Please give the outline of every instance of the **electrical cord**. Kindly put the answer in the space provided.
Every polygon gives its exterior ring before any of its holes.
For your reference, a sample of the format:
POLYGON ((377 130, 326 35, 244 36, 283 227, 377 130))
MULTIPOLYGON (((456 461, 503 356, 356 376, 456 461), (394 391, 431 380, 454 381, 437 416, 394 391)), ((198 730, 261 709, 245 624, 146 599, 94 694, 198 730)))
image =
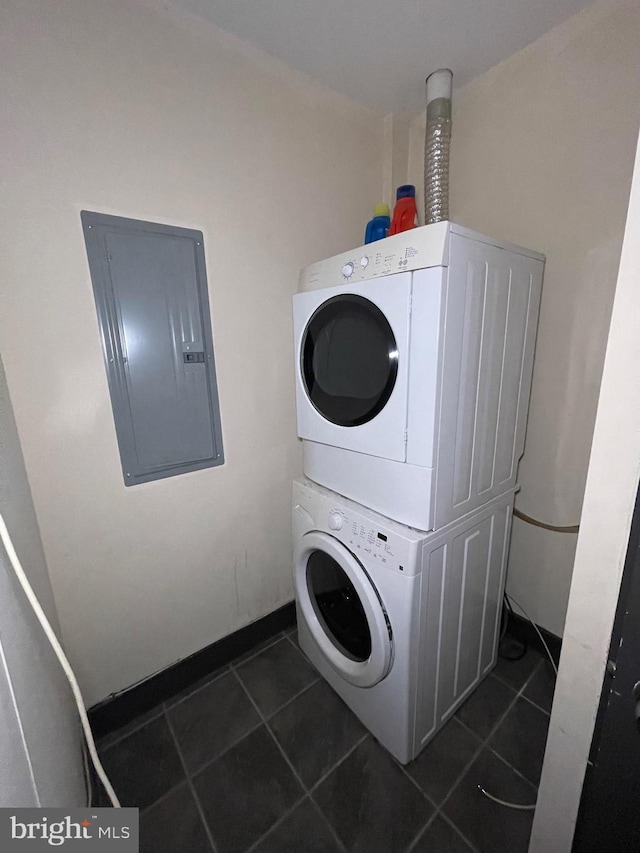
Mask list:
POLYGON ((515 638, 510 639, 516 641, 516 645, 520 645, 520 651, 513 654, 508 654, 500 648, 506 634, 508 623, 509 614, 515 615, 505 593, 503 596, 503 610, 506 609, 506 617, 504 627, 501 634, 498 649, 498 654, 502 659, 514 662, 523 659, 528 650, 528 644, 526 640, 515 640, 515 638))
POLYGON ((36 596, 17 555, 4 520, 0 513, 0 536, 16 576, 70 684, 80 717, 88 751, 98 776, 104 787, 113 807, 120 808, 120 803, 99 759, 90 725, 81 692, 75 675, 63 649, 36 596))
POLYGON ((565 533, 578 533, 580 528, 579 524, 575 525, 563 526, 552 525, 538 520, 522 512, 514 507, 513 511, 513 515, 529 524, 554 532, 565 533))
MULTIPOLYGON (((512 602, 519 608, 530 623, 538 635, 545 649, 550 662, 556 676, 558 675, 558 670, 548 645, 538 627, 525 610, 514 598, 505 592, 504 597, 509 612, 513 613, 512 602)), ((480 785, 477 786, 482 794, 497 804, 516 810, 535 810, 537 803, 529 804, 522 804, 514 803, 498 798, 493 795, 480 785)), ((524 652, 519 658, 505 658, 509 660, 518 660, 524 656, 524 652)), ((506 631, 506 626, 500 638, 503 638, 506 631)), ((525 653, 527 647, 525 643, 525 653)))
POLYGON ((505 596, 508 602, 511 602, 519 608, 530 623, 538 635, 545 649, 550 662, 556 676, 558 676, 558 670, 554 659, 549 649, 548 645, 538 627, 525 610, 514 598, 505 592, 505 596))
POLYGON ((482 786, 478 785, 479 790, 489 799, 503 806, 518 810, 535 810, 537 804, 518 804, 509 802, 496 797, 485 790, 482 786))

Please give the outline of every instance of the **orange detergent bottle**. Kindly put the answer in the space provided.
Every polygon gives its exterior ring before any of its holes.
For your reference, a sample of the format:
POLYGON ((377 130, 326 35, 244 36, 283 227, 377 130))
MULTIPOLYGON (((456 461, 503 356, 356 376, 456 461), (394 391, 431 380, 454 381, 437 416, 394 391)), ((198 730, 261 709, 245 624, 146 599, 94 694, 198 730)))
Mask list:
POLYGON ((394 209, 393 216, 389 230, 389 236, 405 231, 409 230, 417 226, 417 210, 415 200, 415 185, 403 185, 398 187, 396 195, 396 203, 394 209))

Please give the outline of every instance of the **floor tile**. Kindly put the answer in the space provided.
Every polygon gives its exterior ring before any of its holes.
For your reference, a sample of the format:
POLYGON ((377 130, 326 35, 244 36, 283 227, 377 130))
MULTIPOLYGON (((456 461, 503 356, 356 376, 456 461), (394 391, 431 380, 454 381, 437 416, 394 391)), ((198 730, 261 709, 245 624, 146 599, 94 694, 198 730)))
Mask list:
POLYGON ((510 809, 493 802, 480 791, 481 786, 494 796, 512 802, 523 804, 534 804, 536 799, 536 789, 519 776, 486 747, 477 758, 443 806, 446 815, 481 853, 527 853, 529 839, 534 812, 510 809))
POLYGON ((417 844, 411 848, 411 853, 473 853, 472 849, 456 830, 452 828, 450 824, 438 815, 431 822, 417 844))
POLYGON ((305 793, 285 761, 272 738, 263 725, 210 764, 194 778, 194 785, 216 846, 219 853, 242 853, 272 827, 305 793))
POLYGON ((314 684, 272 717, 269 722, 270 727, 306 786, 311 787, 357 743, 366 733, 365 728, 331 688, 322 680, 314 684))
POLYGON ((102 752, 101 759, 106 771, 123 806, 143 808, 152 804, 184 778, 184 773, 178 753, 165 716, 158 717, 102 752))
POLYGON ((292 813, 265 836, 256 847, 252 848, 251 853, 340 853, 340 849, 321 815, 313 803, 309 799, 305 799, 292 813))
POLYGON ((303 689, 319 677, 316 671, 288 639, 284 638, 239 666, 236 671, 259 708, 265 716, 271 715, 303 689))
POLYGON ((523 694, 549 714, 551 711, 556 679, 555 673, 549 661, 542 660, 539 664, 534 674, 527 684, 523 694))
POLYGON ((140 815, 140 853, 212 853, 212 848, 192 793, 186 782, 140 815))
POLYGON ((519 691, 531 675, 541 659, 540 654, 535 650, 529 648, 524 657, 516 661, 509 660, 502 657, 498 657, 498 662, 492 673, 517 691, 519 691))
POLYGON ((520 696, 489 741, 488 746, 493 749, 503 758, 520 772, 531 782, 537 785, 540 778, 549 721, 548 715, 520 696))
POLYGON ((456 717, 482 739, 486 738, 507 709, 515 697, 515 692, 490 674, 476 689, 456 713, 456 717))
POLYGON ((300 648, 299 643, 299 637, 298 632, 297 627, 292 631, 287 634, 288 639, 298 648, 300 648))
POLYGON ((481 746, 481 741, 453 717, 442 729, 413 762, 406 766, 406 770, 415 780, 423 791, 438 805, 442 802, 481 746))
POLYGON ((161 704, 141 715, 137 717, 129 723, 112 732, 100 738, 97 745, 100 750, 105 750, 114 743, 141 727, 151 720, 159 716, 163 713, 163 705, 161 704))
POLYGON ((261 718, 233 672, 228 672, 172 708, 167 713, 189 773, 193 774, 262 722, 261 718))
POLYGON ((276 634, 271 636, 260 642, 243 654, 236 657, 233 661, 233 666, 237 666, 254 656, 261 651, 276 643, 284 636, 283 632, 279 632, 276 634))
POLYGON ((402 853, 419 833, 433 813, 433 808, 383 749, 370 738, 366 738, 313 792, 314 798, 350 853, 402 853))
POLYGON ((213 681, 222 676, 230 670, 230 666, 226 665, 211 672, 202 678, 194 682, 165 701, 165 709, 169 709, 213 681))

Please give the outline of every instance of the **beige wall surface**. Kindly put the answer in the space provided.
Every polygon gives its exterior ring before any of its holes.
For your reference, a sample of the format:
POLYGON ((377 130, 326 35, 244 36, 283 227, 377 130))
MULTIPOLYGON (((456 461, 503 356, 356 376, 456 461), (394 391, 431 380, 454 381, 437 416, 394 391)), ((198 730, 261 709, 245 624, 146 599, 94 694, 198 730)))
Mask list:
MULTIPOLYGON (((547 257, 526 446, 520 469, 521 492, 515 504, 526 513, 556 525, 571 525, 579 521, 630 185, 640 114, 640 4, 635 0, 601 0, 454 94, 450 218, 471 228, 544 252, 547 257)), ((547 532, 515 520, 508 573, 508 589, 536 621, 557 634, 562 634, 577 536, 547 532)), ((410 181, 421 187, 424 131, 424 116, 413 122, 410 153, 410 181)))
POLYGON ((301 266, 360 244, 381 184, 381 118, 321 88, 219 31, 164 3, 147 0, 5 0, 0 11, 1 142, 2 152, 0 341, 66 647, 80 678, 89 705, 212 642, 291 599, 290 486, 301 467, 295 424, 290 301, 301 266), (81 208, 201 229, 204 233, 226 462, 224 466, 125 489, 123 484, 80 221, 81 208))

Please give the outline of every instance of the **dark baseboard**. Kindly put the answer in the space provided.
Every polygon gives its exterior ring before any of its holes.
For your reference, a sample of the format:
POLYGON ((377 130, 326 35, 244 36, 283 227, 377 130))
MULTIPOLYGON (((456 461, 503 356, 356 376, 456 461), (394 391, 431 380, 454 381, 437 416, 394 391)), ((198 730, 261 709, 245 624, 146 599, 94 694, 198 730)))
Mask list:
MULTIPOLYGON (((525 643, 531 648, 535 649, 546 657, 547 655, 539 636, 529 621, 517 614, 510 613, 508 618, 507 635, 510 635, 520 642, 525 643)), ((557 665, 559 660, 562 643, 562 639, 554 634, 539 626, 537 626, 544 638, 557 665)))
POLYGON ((112 695, 90 709, 88 715, 95 737, 99 738, 120 728, 241 655, 249 651, 260 643, 295 624, 295 603, 290 602, 277 610, 227 636, 120 693, 112 695))

